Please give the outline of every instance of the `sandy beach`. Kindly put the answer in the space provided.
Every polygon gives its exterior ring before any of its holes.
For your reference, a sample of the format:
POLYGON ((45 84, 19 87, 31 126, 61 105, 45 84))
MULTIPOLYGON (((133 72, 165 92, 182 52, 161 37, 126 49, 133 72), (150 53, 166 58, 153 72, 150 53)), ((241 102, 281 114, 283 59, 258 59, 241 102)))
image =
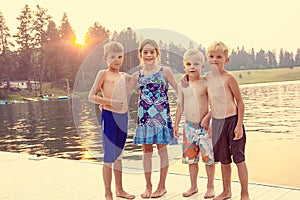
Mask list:
MULTIPOLYGON (((253 182, 267 184, 282 185, 300 188, 300 168, 300 153, 299 149, 300 145, 300 139, 299 135, 283 134, 275 134, 247 133, 246 156, 246 161, 249 173, 249 182, 253 182)), ((172 164, 169 171, 171 172, 188 173, 188 166, 182 164, 180 159, 178 162, 172 164)), ((232 164, 232 180, 238 180, 237 172, 235 164, 232 164)), ((198 165, 200 170, 199 175, 202 176, 206 176, 203 162, 198 165)), ((220 164, 216 164, 216 178, 221 178, 220 164)))

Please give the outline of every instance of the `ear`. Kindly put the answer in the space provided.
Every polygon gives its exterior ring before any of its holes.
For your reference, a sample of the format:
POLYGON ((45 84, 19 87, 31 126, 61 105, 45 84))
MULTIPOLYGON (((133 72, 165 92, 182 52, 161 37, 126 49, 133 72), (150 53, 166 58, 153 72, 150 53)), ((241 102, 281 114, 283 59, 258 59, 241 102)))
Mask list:
POLYGON ((201 67, 201 69, 202 71, 205 67, 204 63, 201 67))
POLYGON ((103 59, 106 63, 107 61, 107 56, 103 56, 103 59))
POLYGON ((225 59, 226 65, 230 60, 230 58, 228 57, 226 57, 226 61, 225 59))

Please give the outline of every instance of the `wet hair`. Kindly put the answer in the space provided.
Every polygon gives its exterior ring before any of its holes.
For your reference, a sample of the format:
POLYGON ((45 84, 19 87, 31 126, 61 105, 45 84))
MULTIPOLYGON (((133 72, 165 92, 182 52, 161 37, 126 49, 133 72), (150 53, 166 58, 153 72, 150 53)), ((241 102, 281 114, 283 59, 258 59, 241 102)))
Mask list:
POLYGON ((124 52, 124 48, 122 44, 118 42, 114 41, 111 41, 103 45, 104 55, 105 58, 109 52, 124 52))
POLYGON ((228 57, 229 49, 223 42, 219 41, 214 41, 214 42, 210 44, 207 48, 207 53, 215 52, 217 51, 222 53, 227 57, 228 57))
POLYGON ((142 54, 143 48, 148 44, 153 46, 157 54, 158 58, 158 62, 160 62, 160 54, 161 56, 158 44, 156 43, 157 42, 151 39, 145 39, 141 41, 138 48, 138 56, 140 60, 142 56, 142 54))
POLYGON ((202 52, 200 50, 196 49, 189 49, 184 53, 183 57, 183 61, 185 61, 188 56, 197 56, 199 57, 202 64, 203 66, 204 62, 204 56, 202 52))

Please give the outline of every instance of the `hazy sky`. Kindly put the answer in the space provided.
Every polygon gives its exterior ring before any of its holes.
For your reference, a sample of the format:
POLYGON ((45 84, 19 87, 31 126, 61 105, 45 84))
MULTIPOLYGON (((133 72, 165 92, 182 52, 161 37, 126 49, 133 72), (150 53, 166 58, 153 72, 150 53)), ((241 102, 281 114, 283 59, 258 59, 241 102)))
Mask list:
POLYGON ((3 14, 11 33, 15 34, 19 21, 15 18, 20 15, 22 9, 27 3, 33 11, 38 3, 42 8, 48 9, 48 14, 52 16, 58 27, 64 12, 66 12, 70 23, 79 38, 83 38, 88 28, 90 27, 97 21, 111 31, 120 31, 129 27, 133 29, 151 28, 166 29, 174 31, 184 35, 196 42, 205 46, 215 40, 222 40, 232 49, 243 46, 248 50, 253 47, 257 52, 261 49, 268 50, 276 49, 278 53, 281 47, 285 50, 296 52, 297 48, 300 48, 300 11, 300 0, 219 0, 207 1, 199 0, 150 0, 146 1, 138 0, 35 0, 0 0, 0 10, 3 14))

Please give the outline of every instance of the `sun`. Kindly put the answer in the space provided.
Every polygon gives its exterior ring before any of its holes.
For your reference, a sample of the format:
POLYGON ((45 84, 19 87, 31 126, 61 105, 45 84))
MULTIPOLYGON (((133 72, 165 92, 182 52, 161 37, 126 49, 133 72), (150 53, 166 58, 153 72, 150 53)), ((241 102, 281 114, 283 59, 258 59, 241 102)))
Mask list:
POLYGON ((85 42, 86 44, 85 39, 85 33, 76 32, 76 39, 75 44, 81 46, 85 46, 85 42))
POLYGON ((85 41, 84 37, 82 38, 76 37, 75 45, 76 43, 76 45, 85 46, 85 41))

